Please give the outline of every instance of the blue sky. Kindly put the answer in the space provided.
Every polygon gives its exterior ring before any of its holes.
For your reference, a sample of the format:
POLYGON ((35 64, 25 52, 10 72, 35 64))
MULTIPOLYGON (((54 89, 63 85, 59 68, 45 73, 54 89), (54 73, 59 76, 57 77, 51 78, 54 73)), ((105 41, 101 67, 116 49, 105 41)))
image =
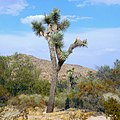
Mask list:
POLYGON ((32 55, 36 57, 49 60, 49 52, 47 42, 42 38, 37 37, 33 32, 31 26, 31 21, 36 20, 42 20, 44 13, 49 14, 53 8, 59 8, 61 12, 61 19, 68 18, 71 24, 66 33, 65 31, 64 37, 65 49, 67 49, 71 43, 75 40, 75 38, 79 36, 82 39, 88 39, 88 48, 78 48, 74 50, 73 55, 72 53, 66 62, 73 64, 77 64, 95 69, 96 66, 107 65, 113 66, 113 62, 117 59, 120 59, 120 12, 119 14, 120 8, 120 0, 0 0, 0 55, 11 55, 16 52, 21 53, 32 55))

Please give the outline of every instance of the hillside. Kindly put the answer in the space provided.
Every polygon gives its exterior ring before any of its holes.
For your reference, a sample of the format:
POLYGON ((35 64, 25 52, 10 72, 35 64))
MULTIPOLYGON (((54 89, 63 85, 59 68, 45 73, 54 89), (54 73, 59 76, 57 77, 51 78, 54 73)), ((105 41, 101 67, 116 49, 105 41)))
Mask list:
MULTIPOLYGON (((40 76, 40 78, 50 80, 51 77, 49 76, 53 73, 50 72, 52 71, 51 66, 51 62, 47 60, 40 59, 29 55, 30 56, 26 55, 22 55, 25 57, 29 56, 27 57, 29 57, 31 62, 38 68, 36 69, 39 69, 41 73, 40 76)), ((67 71, 68 70, 72 70, 70 69, 74 68, 75 76, 79 77, 79 76, 83 75, 81 76, 86 76, 89 71, 95 72, 95 70, 85 67, 78 65, 68 64, 64 64, 61 69, 59 75, 59 79, 66 79, 67 77, 67 73, 66 75, 67 71)))

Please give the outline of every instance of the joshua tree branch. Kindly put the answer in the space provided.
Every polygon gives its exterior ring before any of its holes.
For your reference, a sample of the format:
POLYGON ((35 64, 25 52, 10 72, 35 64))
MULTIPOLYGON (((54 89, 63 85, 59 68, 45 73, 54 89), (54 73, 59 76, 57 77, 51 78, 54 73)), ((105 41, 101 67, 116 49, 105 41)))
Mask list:
POLYGON ((79 47, 87 47, 87 40, 85 40, 81 41, 78 37, 73 44, 71 44, 68 50, 68 54, 71 54, 74 48, 79 47))
POLYGON ((61 51, 58 56, 58 71, 59 71, 64 63, 68 57, 73 51, 75 48, 80 47, 87 47, 87 40, 85 40, 81 41, 78 37, 73 44, 71 44, 67 51, 67 54, 66 59, 59 59, 59 57, 62 55, 59 55, 63 52, 61 51))

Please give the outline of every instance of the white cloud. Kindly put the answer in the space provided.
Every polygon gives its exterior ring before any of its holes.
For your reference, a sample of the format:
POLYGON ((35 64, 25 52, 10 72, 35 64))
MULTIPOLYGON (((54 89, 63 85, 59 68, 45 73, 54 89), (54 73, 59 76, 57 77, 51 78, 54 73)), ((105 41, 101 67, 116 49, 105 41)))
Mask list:
POLYGON ((86 0, 92 4, 100 4, 113 5, 118 5, 116 4, 120 5, 120 0, 86 0))
POLYGON ((71 22, 75 22, 79 20, 83 20, 92 19, 92 17, 85 17, 73 15, 66 15, 61 17, 63 18, 61 19, 67 19, 71 21, 71 22))
POLYGON ((20 12, 24 9, 26 9, 24 8, 28 6, 28 5, 26 1, 27 0, 14 0, 16 1, 12 0, 0 0, 0 14, 6 14, 15 15, 13 16, 19 15, 20 12))
POLYGON ((83 3, 82 4, 78 4, 75 6, 80 7, 85 7, 87 5, 83 3))
POLYGON ((95 5, 99 4, 112 5, 120 5, 120 0, 83 0, 85 1, 77 0, 67 0, 70 2, 75 2, 77 7, 84 7, 88 5, 95 5))
POLYGON ((76 2, 80 0, 78 0, 67 0, 70 2, 76 2))
MULTIPOLYGON (((35 15, 31 16, 28 16, 24 18, 21 18, 21 23, 26 24, 31 24, 32 21, 38 21, 43 22, 44 16, 45 15, 35 15)), ((75 22, 79 20, 86 20, 84 19, 88 20, 86 19, 92 19, 92 17, 86 17, 71 15, 63 15, 65 16, 61 16, 61 20, 66 19, 70 20, 71 22, 75 22)))
POLYGON ((44 15, 36 15, 32 16, 28 16, 24 18, 21 19, 21 22, 24 24, 31 24, 32 21, 38 21, 42 22, 44 18, 44 15))
POLYGON ((84 0, 83 2, 77 2, 79 3, 75 5, 78 7, 84 7, 91 4, 92 3, 88 0, 84 0))
POLYGON ((115 52, 120 51, 118 49, 114 48, 105 48, 104 51, 109 52, 115 52))

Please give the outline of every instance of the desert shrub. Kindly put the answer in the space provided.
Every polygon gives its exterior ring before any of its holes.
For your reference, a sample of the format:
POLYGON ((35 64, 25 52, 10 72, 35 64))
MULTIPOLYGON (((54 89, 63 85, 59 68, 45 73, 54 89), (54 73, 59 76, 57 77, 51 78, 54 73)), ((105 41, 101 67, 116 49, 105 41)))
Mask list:
POLYGON ((104 112, 103 102, 104 100, 101 95, 97 94, 88 94, 90 93, 86 94, 88 93, 84 94, 82 97, 81 96, 79 100, 81 104, 80 105, 81 108, 95 111, 100 112, 104 112))
POLYGON ((102 95, 104 91, 103 88, 104 88, 103 85, 102 86, 99 82, 100 86, 100 87, 97 85, 99 84, 94 81, 83 81, 81 82, 77 85, 76 89, 72 90, 69 95, 70 103, 70 107, 78 108, 83 109, 93 110, 95 111, 104 112, 104 108, 103 104, 104 98, 102 95))
POLYGON ((55 105, 56 107, 61 109, 64 108, 65 108, 65 101, 67 97, 66 94, 62 93, 58 93, 60 94, 56 96, 55 99, 55 105))
POLYGON ((0 85, 4 86, 6 82, 2 77, 0 80, 0 85))
POLYGON ((36 82, 29 79, 25 78, 27 79, 16 80, 12 81, 7 81, 5 85, 6 89, 14 96, 21 94, 24 94, 22 93, 27 94, 31 94, 31 88, 32 90, 31 86, 33 85, 33 82, 36 82))
POLYGON ((11 105, 16 107, 20 109, 22 109, 32 107, 33 108, 38 107, 42 108, 45 107, 46 103, 42 96, 37 94, 31 95, 27 95, 21 94, 21 95, 14 97, 13 97, 9 100, 8 101, 8 105, 11 105))
POLYGON ((69 115, 70 113, 69 120, 87 120, 89 116, 90 117, 93 113, 91 112, 83 112, 79 110, 78 110, 74 112, 70 112, 69 115))
POLYGON ((3 60, 3 57, 0 57, 0 61, 3 61, 0 64, 0 84, 5 86, 4 87, 11 93, 12 96, 16 96, 22 94, 36 94, 49 95, 50 83, 46 80, 39 80, 40 71, 37 70, 33 64, 32 62, 31 64, 29 57, 28 57, 24 55, 15 53, 14 55, 10 57, 5 57, 3 60), (4 73, 3 71, 4 68, 4 73), (2 70, 2 74, 1 72, 2 70))
POLYGON ((6 63, 7 58, 2 56, 0 56, 0 78, 1 78, 7 65, 7 61, 6 63))
POLYGON ((70 107, 75 108, 85 109, 99 112, 104 112, 103 101, 105 100, 102 98, 103 97, 97 94, 93 94, 85 93, 80 97, 78 97, 74 98, 74 96, 71 100, 70 98, 70 107))
POLYGON ((120 120, 120 103, 118 103, 118 101, 116 99, 110 98, 106 101, 105 102, 104 104, 105 110, 106 117, 107 116, 111 118, 111 120, 120 120))
MULTIPOLYGON (((105 100, 103 94, 106 93, 113 93, 119 95, 119 91, 117 86, 119 86, 120 84, 120 80, 118 79, 113 79, 114 77, 113 73, 113 69, 112 69, 108 66, 102 66, 104 67, 100 67, 96 74, 97 74, 97 79, 95 73, 89 72, 87 76, 86 77, 82 77, 77 80, 77 84, 74 89, 71 89, 69 95, 68 94, 69 102, 69 106, 72 107, 76 108, 92 110, 100 112, 104 112, 105 111, 104 106, 104 102, 105 100)), ((120 70, 120 65, 118 60, 115 65, 114 70, 120 70)), ((116 75, 119 76, 119 74, 116 75)), ((116 76, 115 78, 117 78, 116 76)))
POLYGON ((44 96, 44 99, 46 103, 48 102, 49 98, 49 96, 44 96))
MULTIPOLYGON (((120 80, 120 66, 120 60, 117 59, 114 63, 114 67, 113 68, 109 68, 111 67, 106 65, 104 66, 98 67, 98 69, 96 75, 99 79, 104 80, 109 80, 116 81, 120 80)), ((118 84, 120 85, 120 81, 119 82, 118 84)))
POLYGON ((25 79, 21 80, 23 79, 20 80, 8 81, 7 82, 5 85, 5 86, 12 95, 14 96, 22 94, 36 94, 49 95, 50 83, 46 80, 42 81, 44 80, 39 80, 25 79))
MULTIPOLYGON (((113 79, 114 81, 119 80, 120 80, 120 60, 117 59, 114 63, 114 67, 112 71, 113 75, 113 79)), ((120 86, 120 81, 119 84, 120 86)))
POLYGON ((106 65, 104 66, 98 67, 98 71, 97 71, 96 75, 99 79, 104 80, 112 79, 112 72, 110 67, 106 65))
POLYGON ((66 110, 70 108, 70 99, 67 97, 65 101, 65 110, 66 110))
POLYGON ((5 81, 5 84, 4 85, 6 89, 8 89, 9 92, 14 96, 21 92, 21 91, 25 91, 24 92, 28 89, 28 85, 29 86, 31 81, 35 80, 35 76, 34 72, 32 72, 34 71, 33 66, 29 61, 28 58, 21 59, 23 58, 18 55, 14 55, 12 59, 11 57, 8 58, 6 64, 7 62, 7 65, 4 71, 3 77, 5 81), (32 70, 33 68, 33 71, 32 70))
POLYGON ((5 70, 7 65, 6 58, 7 57, 0 56, 0 85, 4 85, 5 84, 4 73, 5 70))
POLYGON ((57 93, 64 92, 68 87, 68 82, 65 80, 59 80, 57 83, 57 88, 56 86, 57 93))
POLYGON ((50 86, 50 84, 48 80, 37 80, 35 81, 34 82, 32 86, 31 85, 32 94, 40 94, 45 96, 49 96, 50 86))
POLYGON ((0 87, 0 107, 5 105, 10 96, 10 93, 6 90, 8 89, 5 89, 1 84, 0 87))

